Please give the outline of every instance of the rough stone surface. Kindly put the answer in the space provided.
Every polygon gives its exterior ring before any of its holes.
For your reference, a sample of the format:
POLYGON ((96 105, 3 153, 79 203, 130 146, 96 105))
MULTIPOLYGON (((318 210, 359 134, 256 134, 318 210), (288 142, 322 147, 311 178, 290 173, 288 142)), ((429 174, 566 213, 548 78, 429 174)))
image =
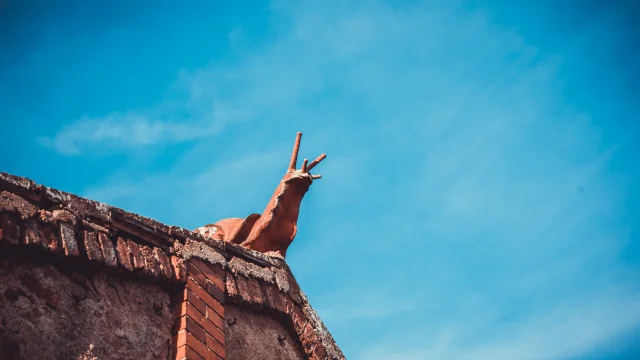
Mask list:
POLYGON ((230 253, 234 255, 238 255, 255 263, 261 262, 265 265, 260 265, 263 266, 269 267, 272 266, 277 267, 281 267, 286 264, 284 259, 267 255, 252 249, 246 248, 242 246, 227 242, 225 242, 225 249, 230 253))
POLYGON ((237 257, 235 257, 229 261, 229 268, 232 273, 242 275, 246 277, 254 277, 268 283, 275 283, 274 273, 267 268, 263 268, 259 266, 252 263, 246 261, 237 257))
POLYGON ((20 228, 17 222, 15 215, 5 212, 0 215, 0 226, 3 231, 3 241, 12 244, 18 244, 20 231, 20 228))
POLYGON ((0 349, 0 358, 21 360, 34 359, 48 360, 88 358, 109 359, 168 359, 170 355, 170 329, 173 318, 168 295, 159 286, 141 283, 100 272, 96 273, 81 274, 47 265, 36 264, 17 259, 2 257, 0 261, 0 349))
POLYGON ((225 285, 226 295, 230 298, 237 301, 239 299, 239 295, 237 286, 234 278, 232 275, 228 274, 226 277, 225 281, 225 285))
POLYGON ((130 258, 128 249, 127 244, 121 237, 118 237, 116 245, 116 254, 117 260, 121 267, 128 271, 132 271, 133 269, 130 258))
POLYGON ((104 260, 98 241, 96 233, 89 231, 84 231, 84 244, 88 260, 100 261, 100 262, 104 260))
POLYGON ((165 253, 159 248, 153 248, 153 254, 155 258, 158 263, 160 270, 166 279, 172 279, 173 277, 172 267, 169 259, 165 253))
POLYGON ((65 193, 56 189, 51 188, 43 185, 37 185, 36 190, 37 193, 43 195, 43 197, 56 204, 60 204, 64 202, 65 200, 65 193))
POLYGON ((226 266, 226 260, 222 254, 217 250, 206 244, 200 242, 196 242, 189 239, 187 239, 185 246, 181 250, 181 256, 186 260, 190 259, 191 257, 195 257, 207 261, 211 264, 218 264, 222 266, 226 266))
MULTIPOLYGON (((316 312, 308 303, 306 297, 304 297, 304 309, 303 307, 304 314, 309 323, 314 329, 314 333, 312 337, 317 337, 318 341, 314 346, 322 345, 322 350, 318 348, 314 352, 322 351, 322 353, 328 354, 327 356, 332 359, 344 358, 344 356, 336 344, 335 341, 316 312)), ((304 336, 303 336, 301 341, 305 341, 304 336)), ((308 341, 313 343, 313 340, 308 341)), ((321 356, 320 358, 325 358, 321 356)))
POLYGON ((225 329, 226 341, 227 360, 270 360, 274 359, 287 360, 302 360, 306 358, 300 349, 300 345, 296 341, 297 336, 284 326, 276 319, 264 313, 259 313, 240 307, 228 304, 225 309, 226 315, 225 329))
POLYGON ((136 214, 130 213, 120 209, 111 209, 118 216, 116 217, 125 218, 138 224, 146 231, 159 234, 163 237, 170 233, 170 227, 164 224, 152 219, 141 216, 136 214))
POLYGON ((79 251, 74 229, 72 225, 65 223, 60 223, 60 235, 65 253, 65 255, 70 256, 79 256, 79 251))
POLYGON ((86 227, 87 229, 91 229, 99 233, 107 234, 109 233, 109 229, 91 222, 85 221, 87 220, 82 219, 81 221, 82 225, 86 227))
POLYGON ((134 242, 130 240, 127 241, 127 246, 130 258, 131 264, 135 270, 144 270, 145 263, 140 250, 140 246, 134 242))
POLYGON ((43 224, 41 223, 39 227, 39 236, 40 240, 45 248, 54 253, 57 253, 61 251, 61 248, 58 233, 53 225, 47 224, 43 224))
POLYGON ((112 242, 106 234, 102 233, 98 233, 98 238, 100 245, 104 258, 105 264, 110 267, 117 267, 117 263, 115 250, 112 242))
POLYGON ((35 187, 35 183, 33 181, 26 178, 8 174, 6 173, 0 172, 0 181, 10 184, 14 186, 23 190, 31 190, 35 187))
POLYGON ((37 211, 36 207, 21 197, 15 194, 3 190, 0 194, 0 211, 6 211, 15 212, 19 214, 24 219, 32 217, 37 211))
POLYGON ((79 197, 72 194, 65 194, 64 197, 66 207, 73 213, 79 216, 94 218, 106 222, 110 222, 111 218, 111 208, 104 204, 88 199, 79 197))
POLYGON ((51 212, 44 210, 40 210, 40 218, 42 221, 54 224, 58 222, 64 222, 69 223, 75 226, 77 223, 77 217, 72 213, 68 211, 64 210, 54 210, 51 212))
POLYGON ((29 219, 24 222, 23 239, 23 243, 30 245, 41 245, 41 241, 39 235, 38 224, 35 220, 29 219))
POLYGON ((142 257, 144 261, 144 272, 148 275, 154 278, 158 278, 160 276, 161 272, 159 264, 155 257, 153 250, 147 246, 141 246, 140 248, 142 257))
POLYGON ((186 270, 184 265, 184 261, 183 259, 176 256, 171 256, 171 261, 173 273, 174 276, 173 279, 178 282, 185 282, 186 280, 186 270))
POLYGON ((288 268, 285 270, 273 267, 275 268, 271 268, 275 277, 275 281, 280 291, 288 293, 292 300, 296 302, 297 304, 301 304, 302 300, 300 296, 300 290, 297 282, 290 272, 288 268))
POLYGON ((232 259, 228 264, 228 271, 226 279, 226 287, 229 303, 243 307, 247 304, 249 309, 278 313, 284 318, 286 323, 290 324, 302 345, 303 350, 309 359, 330 359, 335 360, 344 359, 344 355, 338 347, 317 314, 308 303, 307 299, 299 289, 297 283, 285 264, 285 270, 273 268, 262 270, 274 272, 275 281, 271 283, 264 281, 261 276, 248 270, 243 262, 232 259))

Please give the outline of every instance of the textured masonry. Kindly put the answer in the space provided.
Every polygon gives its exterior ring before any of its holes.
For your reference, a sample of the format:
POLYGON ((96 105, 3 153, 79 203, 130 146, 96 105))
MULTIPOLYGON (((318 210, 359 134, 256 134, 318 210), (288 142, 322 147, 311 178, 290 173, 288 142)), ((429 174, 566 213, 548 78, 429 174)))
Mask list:
POLYGON ((172 342, 171 359, 226 359, 231 352, 226 350, 225 326, 233 325, 234 319, 225 319, 225 305, 230 304, 275 317, 297 337, 296 342, 307 359, 344 359, 344 356, 300 289, 285 261, 232 244, 210 239, 180 227, 170 226, 93 201, 36 184, 28 179, 0 173, 0 251, 16 249, 37 255, 38 261, 67 261, 71 266, 99 268, 119 276, 127 276, 143 282, 160 284, 172 294, 174 319, 170 337, 172 342))
POLYGON ((173 330, 173 340, 177 355, 176 358, 190 358, 189 354, 194 354, 193 358, 212 359, 225 359, 224 317, 225 289, 224 285, 226 276, 224 268, 219 265, 211 265, 199 259, 194 258, 186 261, 187 280, 184 289, 180 291, 175 300, 176 306, 176 320, 173 330))

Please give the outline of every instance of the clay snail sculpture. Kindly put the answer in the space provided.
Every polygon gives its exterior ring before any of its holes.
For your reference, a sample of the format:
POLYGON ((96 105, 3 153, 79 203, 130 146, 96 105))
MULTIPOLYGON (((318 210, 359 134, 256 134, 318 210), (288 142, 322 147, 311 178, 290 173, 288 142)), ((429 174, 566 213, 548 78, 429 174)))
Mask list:
POLYGON ((229 218, 221 220, 213 224, 206 225, 195 230, 197 232, 208 237, 233 243, 270 255, 285 258, 287 250, 297 233, 297 223, 301 201, 314 180, 321 178, 321 175, 313 175, 309 172, 326 157, 324 153, 310 163, 305 158, 300 169, 296 169, 298 154, 302 133, 298 131, 288 169, 276 189, 267 206, 262 214, 252 214, 245 218, 229 218))

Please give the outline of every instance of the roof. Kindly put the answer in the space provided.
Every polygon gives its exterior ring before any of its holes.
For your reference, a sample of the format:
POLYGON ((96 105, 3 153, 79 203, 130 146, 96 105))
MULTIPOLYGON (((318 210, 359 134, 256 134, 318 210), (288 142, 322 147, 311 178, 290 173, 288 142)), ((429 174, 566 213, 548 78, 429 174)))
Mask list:
POLYGON ((175 288, 185 285, 189 276, 186 266, 191 259, 199 259, 211 265, 219 265, 225 270, 224 293, 221 303, 231 303, 278 314, 296 335, 307 357, 314 359, 345 359, 341 351, 302 291, 284 259, 269 256, 231 243, 212 239, 178 226, 172 226, 98 202, 44 186, 22 177, 0 172, 0 247, 22 248, 37 252, 44 262, 48 258, 97 267, 175 288))

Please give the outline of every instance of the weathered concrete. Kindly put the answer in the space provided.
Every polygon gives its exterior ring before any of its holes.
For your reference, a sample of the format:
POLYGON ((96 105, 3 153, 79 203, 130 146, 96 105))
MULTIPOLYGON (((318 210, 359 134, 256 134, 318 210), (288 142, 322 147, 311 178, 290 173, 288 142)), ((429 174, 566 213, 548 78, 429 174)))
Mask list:
POLYGON ((264 313, 259 313, 245 308, 227 304, 226 309, 226 318, 225 331, 227 346, 227 360, 302 360, 306 359, 297 341, 297 335, 283 326, 279 320, 264 313))
POLYGON ((168 293, 156 285, 142 283, 102 272, 85 272, 81 274, 41 262, 37 263, 0 255, 0 360, 40 359, 44 360, 89 359, 94 356, 100 359, 168 359, 171 351, 170 328, 173 320, 168 293))

